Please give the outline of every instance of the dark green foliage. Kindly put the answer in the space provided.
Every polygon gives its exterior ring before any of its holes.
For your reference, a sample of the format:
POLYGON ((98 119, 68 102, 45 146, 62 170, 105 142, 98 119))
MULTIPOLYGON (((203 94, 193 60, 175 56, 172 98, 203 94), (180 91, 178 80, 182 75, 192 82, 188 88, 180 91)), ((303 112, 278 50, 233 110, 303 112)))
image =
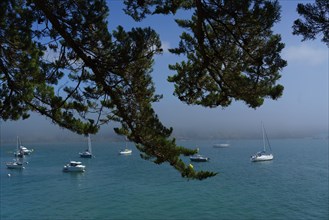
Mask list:
MULTIPOLYGON (((79 74, 83 64, 80 64, 72 49, 68 47, 56 30, 52 26, 45 16, 40 10, 36 9, 34 4, 29 1, 1 1, 1 17, 0 40, 1 45, 0 50, 1 55, 0 60, 1 73, 0 106, 1 119, 6 120, 10 119, 15 120, 22 118, 26 118, 29 111, 36 111, 52 119, 53 122, 63 127, 81 134, 95 133, 98 127, 90 121, 86 122, 84 117, 76 117, 72 115, 83 114, 87 109, 81 99, 76 101, 78 96, 77 89, 71 91, 68 87, 62 90, 67 92, 66 96, 61 93, 56 95, 54 87, 66 75, 75 76, 76 88, 78 88, 83 80, 79 74), (51 57, 47 60, 46 53, 57 55, 56 59, 51 57)), ((70 20, 65 10, 66 5, 58 2, 51 7, 57 8, 61 4, 61 19, 65 19, 69 24, 70 20)), ((76 30, 72 28, 70 31, 76 34, 76 30)), ((75 19, 79 20, 79 16, 75 19)))
POLYGON ((314 4, 309 3, 305 4, 298 4, 297 9, 297 13, 304 18, 304 20, 300 19, 295 20, 293 27, 293 34, 298 35, 302 35, 304 40, 314 40, 318 34, 322 34, 322 41, 329 46, 329 0, 316 0, 314 4))
POLYGON ((280 8, 277 1, 255 0, 242 1, 218 0, 208 0, 174 1, 168 0, 159 2, 155 1, 126 1, 127 7, 126 12, 138 21, 142 19, 148 14, 161 14, 175 13, 179 9, 189 10, 194 12, 190 20, 176 20, 177 24, 186 30, 181 36, 179 47, 169 51, 179 55, 185 55, 187 60, 171 65, 170 69, 176 71, 176 75, 169 77, 169 81, 175 83, 175 93, 181 101, 191 104, 196 104, 208 107, 226 106, 230 105, 233 99, 242 100, 251 107, 255 108, 261 106, 265 98, 277 99, 282 95, 283 86, 275 84, 280 77, 279 73, 286 65, 286 61, 280 58, 280 53, 284 47, 280 35, 273 34, 271 29, 274 23, 278 22, 280 18, 280 8))
MULTIPOLYGON (((197 150, 192 150, 176 145, 176 140, 171 138, 172 128, 164 127, 152 107, 152 103, 159 101, 161 95, 156 94, 151 75, 154 55, 162 52, 160 38, 152 28, 134 28, 128 32, 120 26, 110 33, 107 27, 107 18, 109 11, 104 0, 55 0, 31 0, 25 1, 5 0, 1 2, 0 39, 0 76, 1 80, 0 95, 0 118, 4 120, 16 120, 28 117, 29 112, 33 111, 44 115, 60 126, 80 134, 96 133, 100 125, 114 121, 119 122, 122 127, 114 129, 117 133, 136 143, 142 158, 150 160, 157 164, 168 163, 181 173, 183 177, 193 179, 204 179, 217 174, 206 171, 197 171, 184 163, 181 157, 194 154, 197 150)), ((194 11, 191 20, 177 20, 178 25, 187 30, 182 35, 179 47, 170 51, 174 53, 186 55, 187 60, 169 67, 178 73, 169 79, 176 84, 175 94, 184 102, 212 107, 229 105, 233 99, 245 101, 250 107, 259 107, 266 97, 275 99, 281 96, 283 87, 275 82, 280 78, 279 71, 287 64, 279 55, 283 47, 280 36, 272 34, 271 27, 279 18, 279 7, 277 2, 265 1, 224 1, 142 0, 134 1, 126 0, 126 12, 139 21, 149 14, 164 14, 175 13, 180 9, 194 11)))
POLYGON ((189 104, 196 104, 209 107, 228 106, 233 99, 242 100, 251 107, 256 108, 263 104, 263 100, 267 97, 276 99, 282 95, 283 87, 275 83, 280 77, 279 72, 287 63, 280 57, 280 53, 284 46, 281 42, 281 36, 272 34, 271 27, 280 19, 279 6, 277 2, 263 1, 249 1, 196 1, 195 10, 191 20, 177 20, 178 25, 187 30, 181 36, 181 41, 178 48, 170 50, 173 54, 186 54, 187 60, 169 67, 178 73, 168 79, 175 84, 175 94, 183 101, 189 104))

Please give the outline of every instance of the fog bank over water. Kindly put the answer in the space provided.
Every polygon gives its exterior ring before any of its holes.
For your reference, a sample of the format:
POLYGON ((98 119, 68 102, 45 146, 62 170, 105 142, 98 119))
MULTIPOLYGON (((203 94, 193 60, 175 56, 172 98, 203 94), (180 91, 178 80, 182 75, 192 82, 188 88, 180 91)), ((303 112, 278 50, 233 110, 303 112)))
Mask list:
MULTIPOLYGON (((162 115, 162 111, 160 111, 159 117, 167 127, 173 127, 173 136, 177 139, 243 139, 248 138, 257 139, 261 138, 261 134, 260 119, 256 120, 254 114, 260 114, 251 110, 243 115, 237 114, 234 118, 234 110, 209 110, 201 108, 193 108, 187 112, 184 106, 182 109, 176 106, 176 110, 171 113, 167 111, 162 115)), ((32 115, 30 119, 13 122, 1 122, 1 143, 16 143, 16 137, 19 136, 23 142, 59 142, 84 141, 87 139, 82 135, 78 135, 65 129, 60 128, 49 120, 37 115, 32 115)), ((288 121, 277 116, 276 118, 262 120, 264 122, 269 138, 324 138, 328 137, 328 123, 324 121, 312 123, 307 121, 288 121)), ((98 134, 92 136, 93 141, 125 141, 124 137, 116 135, 112 129, 118 125, 112 124, 103 126, 98 134)))

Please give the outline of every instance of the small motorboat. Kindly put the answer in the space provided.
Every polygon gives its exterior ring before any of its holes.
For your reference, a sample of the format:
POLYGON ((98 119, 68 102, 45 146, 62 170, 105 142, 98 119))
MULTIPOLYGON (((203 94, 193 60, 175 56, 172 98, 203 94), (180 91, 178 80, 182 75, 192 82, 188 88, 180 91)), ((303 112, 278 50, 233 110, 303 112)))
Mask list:
POLYGON ((25 147, 21 145, 20 148, 20 153, 21 151, 24 155, 28 155, 32 153, 33 151, 33 149, 28 149, 25 147))
POLYGON ((228 143, 222 143, 218 144, 214 144, 213 147, 216 148, 226 148, 230 146, 230 144, 228 143))
POLYGON ((85 167, 87 166, 83 165, 82 164, 82 163, 78 161, 71 161, 63 167, 63 171, 66 172, 83 172, 85 171, 85 167))
POLYGON ((205 162, 209 161, 210 158, 203 156, 199 154, 191 156, 190 155, 190 160, 194 162, 205 162))
POLYGON ((125 149, 120 151, 119 154, 122 155, 130 155, 132 152, 132 150, 127 148, 125 149))

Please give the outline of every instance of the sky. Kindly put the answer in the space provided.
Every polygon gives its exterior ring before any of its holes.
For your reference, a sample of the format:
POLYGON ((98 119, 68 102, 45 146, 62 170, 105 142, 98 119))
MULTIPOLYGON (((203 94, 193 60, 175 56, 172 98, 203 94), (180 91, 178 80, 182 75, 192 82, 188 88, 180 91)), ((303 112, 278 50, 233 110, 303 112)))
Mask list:
MULTIPOLYGON (((314 41, 301 41, 302 37, 292 35, 292 24, 299 17, 296 8, 298 3, 311 3, 315 1, 307 1, 281 0, 281 21, 274 26, 274 33, 281 35, 285 47, 281 55, 288 63, 281 73, 282 76, 278 83, 285 87, 282 98, 275 100, 267 99, 262 106, 256 109, 251 109, 242 102, 234 102, 224 109, 220 107, 213 109, 185 104, 179 101, 177 97, 173 96, 174 86, 167 81, 167 77, 175 72, 168 70, 168 66, 184 58, 169 53, 167 48, 175 48, 179 42, 179 36, 183 30, 177 26, 173 18, 183 18, 187 14, 178 14, 174 16, 167 16, 159 15, 149 17, 137 24, 133 19, 123 13, 121 1, 108 1, 110 9, 109 24, 109 29, 113 31, 119 24, 128 30, 134 27, 151 27, 159 33, 164 53, 156 57, 152 73, 157 93, 163 95, 163 99, 154 105, 155 110, 163 124, 174 129, 173 136, 177 138, 220 138, 224 139, 243 138, 261 138, 261 121, 264 122, 269 138, 291 138, 328 136, 328 95, 329 55, 328 47, 321 40, 321 35, 314 41)), ((50 120, 34 113, 28 120, 13 122, 1 122, 1 142, 15 141, 16 136, 20 136, 22 140, 30 141, 41 140, 84 140, 84 137, 76 135, 55 125, 50 120)), ((113 135, 113 124, 102 127, 100 134, 103 138, 110 139, 113 135)))

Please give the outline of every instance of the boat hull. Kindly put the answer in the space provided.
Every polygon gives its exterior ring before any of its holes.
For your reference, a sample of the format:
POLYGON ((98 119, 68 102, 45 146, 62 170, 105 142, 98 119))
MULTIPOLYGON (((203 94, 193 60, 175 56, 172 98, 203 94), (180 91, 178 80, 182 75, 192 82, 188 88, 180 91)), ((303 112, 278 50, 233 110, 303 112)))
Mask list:
POLYGON ((214 144, 213 147, 216 148, 227 148, 231 145, 229 144, 214 144))
POLYGON ((69 163, 63 167, 63 171, 66 172, 83 172, 85 171, 85 167, 87 166, 82 165, 81 162, 71 161, 69 162, 71 163, 69 163))
POLYGON ((190 159, 192 162, 206 162, 210 159, 208 157, 200 156, 202 155, 198 155, 196 156, 191 156, 190 159))
POLYGON ((73 167, 69 166, 64 166, 63 171, 66 172, 84 172, 85 170, 85 166, 81 165, 82 166, 77 166, 73 167))
POLYGON ((272 154, 268 154, 266 155, 261 155, 259 156, 255 155, 251 157, 251 161, 254 162, 268 161, 273 160, 274 156, 272 154))
POLYGON ((80 153, 80 157, 83 158, 92 158, 92 154, 88 154, 80 153))
POLYGON ((119 154, 122 155, 130 155, 132 152, 132 150, 126 149, 127 150, 120 151, 119 154))
POLYGON ((22 164, 16 163, 7 163, 6 165, 8 169, 24 169, 24 166, 22 164))
POLYGON ((208 158, 201 158, 203 159, 197 158, 191 158, 189 159, 193 162, 207 162, 208 160, 208 158))

